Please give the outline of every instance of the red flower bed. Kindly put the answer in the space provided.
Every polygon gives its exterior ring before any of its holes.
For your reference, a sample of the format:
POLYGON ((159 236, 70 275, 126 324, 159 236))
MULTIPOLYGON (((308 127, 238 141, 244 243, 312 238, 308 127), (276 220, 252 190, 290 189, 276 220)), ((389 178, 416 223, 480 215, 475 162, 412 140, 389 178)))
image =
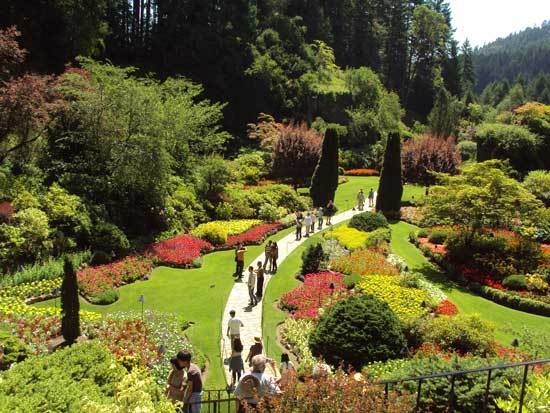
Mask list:
POLYGON ((345 171, 345 175, 348 176, 379 176, 379 172, 377 170, 368 168, 370 169, 353 169, 345 171))
POLYGON ((474 268, 464 267, 460 267, 459 270, 465 278, 471 281, 497 289, 503 290, 504 288, 501 282, 492 278, 488 275, 479 270, 474 268))
POLYGON ((451 316, 455 315, 458 313, 458 309, 452 302, 448 300, 443 300, 440 304, 436 310, 436 314, 451 316))
POLYGON ((153 244, 148 248, 148 252, 152 255, 158 258, 159 261, 168 265, 181 266, 185 267, 191 265, 193 261, 201 256, 201 252, 212 250, 213 246, 208 242, 194 236, 185 234, 163 241, 153 244))
POLYGON ((86 296, 95 296, 105 291, 142 278, 148 274, 153 268, 153 263, 151 258, 147 256, 130 256, 118 261, 110 264, 93 267, 88 267, 78 272, 77 276, 80 289, 86 296))
POLYGON ((100 340, 117 358, 128 357, 132 357, 136 358, 141 366, 151 367, 152 363, 157 360, 161 355, 156 344, 150 339, 151 335, 150 328, 140 319, 122 320, 109 319, 90 327, 90 338, 100 340))
POLYGON ((249 245, 252 244, 261 244, 264 240, 268 234, 278 230, 284 226, 280 223, 267 223, 265 224, 258 225, 241 234, 229 236, 226 244, 224 245, 227 247, 233 247, 239 244, 249 245))
POLYGON ((428 248, 434 253, 437 254, 444 255, 448 252, 447 251, 446 247, 443 245, 437 245, 429 242, 428 238, 418 238, 418 240, 419 244, 428 248))
POLYGON ((319 309, 325 307, 329 302, 331 297, 339 298, 345 295, 348 291, 343 283, 344 276, 338 273, 324 272, 305 275, 305 277, 303 285, 285 294, 281 298, 281 307, 292 312, 292 318, 297 319, 316 319, 319 315, 319 309))

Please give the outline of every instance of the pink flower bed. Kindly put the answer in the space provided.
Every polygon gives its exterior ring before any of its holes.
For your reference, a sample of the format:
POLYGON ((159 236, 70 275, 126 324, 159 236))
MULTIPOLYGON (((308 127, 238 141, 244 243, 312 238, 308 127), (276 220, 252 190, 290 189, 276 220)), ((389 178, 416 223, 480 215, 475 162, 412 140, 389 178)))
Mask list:
POLYGON ((305 275, 305 277, 303 285, 285 294, 281 298, 281 307, 291 312, 294 319, 316 319, 319 315, 319 309, 330 305, 331 301, 336 301, 347 294, 347 290, 343 282, 344 276, 338 273, 324 272, 305 275), (331 285, 334 287, 332 290, 331 285))
POLYGON ((243 244, 247 245, 252 244, 261 244, 267 235, 280 229, 284 226, 280 223, 267 223, 265 224, 261 224, 253 227, 247 231, 241 234, 229 236, 227 241, 225 245, 227 247, 233 247, 239 244, 243 244))
POLYGON ((148 252, 157 258, 161 262, 168 265, 181 266, 188 266, 192 264, 193 260, 200 258, 202 252, 208 251, 213 249, 213 245, 208 242, 194 236, 185 234, 163 241, 153 244, 148 248, 148 252))
POLYGON ((152 270, 154 266, 151 258, 147 256, 130 256, 110 264, 93 267, 88 267, 78 272, 77 275, 78 283, 81 290, 86 296, 95 296, 105 291, 127 283, 133 282, 144 277, 152 270))

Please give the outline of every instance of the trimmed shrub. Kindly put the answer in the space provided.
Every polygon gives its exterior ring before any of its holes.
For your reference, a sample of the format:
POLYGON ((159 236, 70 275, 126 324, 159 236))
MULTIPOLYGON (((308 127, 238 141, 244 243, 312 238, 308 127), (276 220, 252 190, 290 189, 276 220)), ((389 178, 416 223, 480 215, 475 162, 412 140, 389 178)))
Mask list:
POLYGON ((104 291, 94 296, 90 297, 90 301, 94 304, 99 305, 108 305, 118 301, 119 297, 119 293, 117 289, 116 288, 112 288, 104 291))
POLYGON ((287 214, 288 211, 282 207, 277 207, 271 204, 267 203, 261 206, 258 214, 258 218, 264 221, 272 223, 275 222, 287 214))
POLYGON ((369 362, 385 360, 398 357, 406 342, 402 329, 402 324, 386 303, 372 296, 364 295, 352 297, 337 303, 322 315, 317 325, 309 338, 309 344, 314 356, 321 357, 333 366, 338 366, 342 363, 359 370, 369 362))
POLYGON ((2 331, 0 331, 0 345, 3 351, 3 355, 0 359, 0 370, 6 370, 10 368, 12 364, 20 362, 27 358, 27 356, 30 352, 30 350, 20 339, 13 335, 2 331))
POLYGON ((374 231, 367 233, 366 240, 364 246, 368 248, 376 248, 391 241, 391 228, 381 228, 374 231))
POLYGON ((98 250, 105 251, 109 253, 113 253, 117 256, 121 256, 127 253, 130 247, 130 244, 125 234, 114 224, 106 222, 101 222, 95 225, 92 231, 91 242, 91 246, 92 250, 98 250))
POLYGON ((363 231, 368 232, 376 230, 380 228, 388 228, 389 226, 388 222, 385 216, 379 213, 367 211, 357 215, 353 216, 348 225, 349 227, 357 229, 363 231))
POLYGON ((222 203, 218 204, 215 210, 215 214, 217 219, 220 220, 229 220, 232 218, 233 210, 232 206, 228 203, 224 202, 220 202, 222 203))
POLYGON ((458 143, 456 147, 463 161, 475 161, 477 156, 477 145, 475 142, 471 141, 463 141, 458 143))
POLYGON ((110 254, 100 250, 101 251, 96 251, 94 252, 90 261, 90 265, 93 266, 103 265, 107 264, 111 262, 111 258, 110 254))
POLYGON ((543 303, 543 302, 511 294, 504 291, 486 286, 481 286, 478 284, 470 287, 473 291, 494 302, 510 308, 534 314, 550 317, 550 304, 543 303))
POLYGON ((526 290, 527 288, 527 280, 525 276, 523 275, 517 274, 519 275, 511 275, 507 277, 503 280, 503 286, 508 289, 511 290, 517 291, 526 290))
POLYGON ((427 240, 431 243, 440 245, 444 244, 447 239, 449 232, 445 230, 433 230, 430 234, 427 240))
POLYGON ((324 206, 334 199, 335 193, 338 186, 339 168, 338 150, 339 144, 338 131, 333 127, 329 127, 326 131, 324 139, 320 158, 313 175, 310 189, 310 193, 314 206, 324 206))
POLYGON ((327 256, 324 251, 321 243, 314 244, 310 244, 302 254, 302 261, 301 274, 304 275, 309 274, 316 273, 320 270, 321 263, 327 260, 327 256))
POLYGON ((539 199, 544 202, 547 207, 550 206, 550 171, 537 170, 529 173, 525 179, 523 183, 524 187, 526 188, 534 195, 539 199))
POLYGON ((387 145, 384 157, 384 162, 379 185, 378 194, 376 201, 376 210, 382 212, 385 216, 393 218, 398 218, 400 214, 401 202, 403 191, 401 155, 401 136, 397 133, 392 133, 388 138, 387 145))
POLYGON ((433 343, 440 347, 443 351, 456 352, 463 355, 468 353, 483 356, 492 355, 495 353, 496 343, 494 335, 496 330, 493 325, 483 320, 477 315, 464 315, 460 314, 453 317, 447 316, 442 316, 425 320, 419 323, 418 329, 423 341, 433 343))

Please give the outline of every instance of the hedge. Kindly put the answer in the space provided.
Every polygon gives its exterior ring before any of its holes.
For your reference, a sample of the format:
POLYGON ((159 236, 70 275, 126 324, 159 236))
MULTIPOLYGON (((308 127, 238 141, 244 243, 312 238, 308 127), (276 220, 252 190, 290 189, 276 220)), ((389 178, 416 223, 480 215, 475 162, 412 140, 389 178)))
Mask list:
POLYGON ((504 291, 489 287, 472 284, 470 287, 471 290, 496 303, 511 308, 533 314, 550 317, 550 305, 539 301, 510 294, 504 291))

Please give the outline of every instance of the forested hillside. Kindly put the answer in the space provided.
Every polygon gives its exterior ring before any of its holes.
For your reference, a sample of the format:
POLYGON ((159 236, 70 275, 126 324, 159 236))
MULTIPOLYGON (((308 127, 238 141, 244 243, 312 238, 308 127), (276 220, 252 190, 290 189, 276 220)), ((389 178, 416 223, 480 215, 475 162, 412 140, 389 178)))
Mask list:
POLYGON ((341 93, 342 81, 319 74, 318 70, 326 54, 320 53, 326 44, 334 50, 335 63, 342 68, 367 66, 377 72, 386 87, 398 93, 403 104, 413 118, 425 119, 431 109, 438 86, 444 84, 453 95, 460 96, 472 79, 461 80, 458 44, 452 38, 450 5, 444 0, 237 0, 231 1, 209 0, 80 0, 37 2, 24 2, 17 0, 4 0, 0 6, 0 27, 16 25, 22 34, 20 42, 28 51, 27 69, 44 73, 60 72, 79 55, 109 60, 118 66, 134 65, 143 73, 153 72, 163 79, 169 76, 184 76, 204 85, 208 98, 229 103, 224 112, 224 127, 243 137, 247 123, 254 121, 260 112, 273 114, 276 118, 313 119, 321 114, 317 104, 327 96, 334 97, 341 93))
POLYGON ((518 33, 512 34, 475 50, 474 59, 477 79, 476 90, 480 92, 491 82, 502 80, 513 81, 520 75, 527 83, 541 73, 550 74, 550 21, 546 21, 539 27, 529 28, 518 33))

